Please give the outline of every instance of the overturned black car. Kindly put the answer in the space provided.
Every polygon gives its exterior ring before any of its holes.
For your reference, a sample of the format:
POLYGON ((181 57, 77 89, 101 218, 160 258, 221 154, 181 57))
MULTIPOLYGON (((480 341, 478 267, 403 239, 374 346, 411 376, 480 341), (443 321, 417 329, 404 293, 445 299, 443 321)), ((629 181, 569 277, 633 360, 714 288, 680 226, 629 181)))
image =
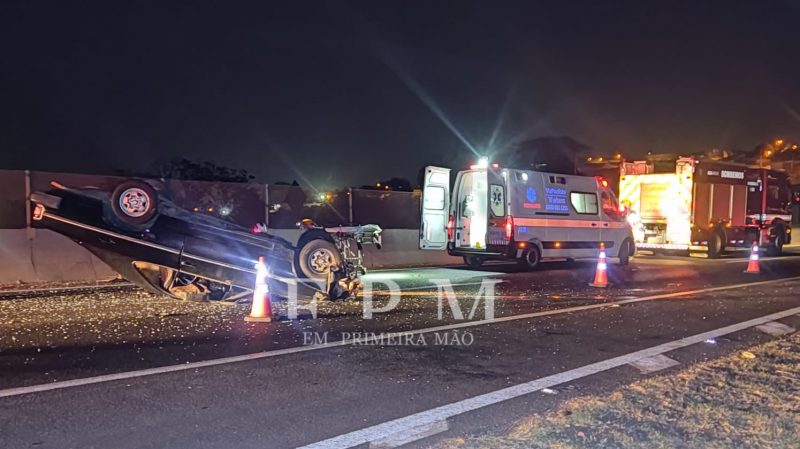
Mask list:
POLYGON ((332 299, 343 299, 354 295, 361 286, 359 276, 365 272, 362 262, 363 244, 381 245, 381 229, 375 225, 329 228, 322 228, 307 219, 299 223, 303 232, 296 246, 282 238, 269 234, 264 227, 247 228, 210 216, 194 214, 175 205, 161 184, 155 181, 131 179, 122 182, 111 192, 90 188, 70 188, 53 181, 51 191, 31 193, 33 205, 33 222, 36 227, 51 229, 72 239, 90 251, 129 281, 151 292, 187 299, 235 301, 249 296, 254 286, 257 260, 261 256, 265 256, 269 270, 268 284, 272 295, 279 298, 320 296, 332 299))

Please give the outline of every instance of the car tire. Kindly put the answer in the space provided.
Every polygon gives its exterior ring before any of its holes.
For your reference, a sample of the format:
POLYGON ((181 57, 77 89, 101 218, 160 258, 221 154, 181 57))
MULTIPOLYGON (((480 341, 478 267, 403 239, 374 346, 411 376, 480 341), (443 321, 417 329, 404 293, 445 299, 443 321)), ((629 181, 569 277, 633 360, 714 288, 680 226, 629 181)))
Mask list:
POLYGON ((475 255, 466 255, 462 257, 465 263, 465 264, 471 268, 475 269, 479 268, 483 265, 484 261, 482 257, 475 255))
POLYGON ((342 262, 341 256, 337 248, 332 242, 321 239, 312 239, 307 242, 299 249, 297 259, 300 275, 310 279, 325 281, 327 278, 329 269, 331 265, 341 266, 342 262))
POLYGON ((157 214, 158 204, 158 195, 155 189, 151 185, 144 181, 140 180, 128 180, 118 185, 114 190, 111 197, 111 207, 115 218, 124 224, 131 227, 138 228, 145 227, 151 223, 157 214))
POLYGON ((541 261, 541 253, 538 246, 532 244, 528 250, 522 256, 518 261, 518 265, 522 268, 526 270, 532 270, 536 269, 539 265, 541 261))
POLYGON ((627 239, 622 242, 620 246, 618 254, 619 261, 619 265, 628 265, 633 252, 631 240, 627 239))
POLYGON ((715 232, 709 237, 708 244, 708 248, 707 252, 708 258, 713 259, 719 258, 722 254, 724 249, 723 244, 723 239, 719 233, 715 232))

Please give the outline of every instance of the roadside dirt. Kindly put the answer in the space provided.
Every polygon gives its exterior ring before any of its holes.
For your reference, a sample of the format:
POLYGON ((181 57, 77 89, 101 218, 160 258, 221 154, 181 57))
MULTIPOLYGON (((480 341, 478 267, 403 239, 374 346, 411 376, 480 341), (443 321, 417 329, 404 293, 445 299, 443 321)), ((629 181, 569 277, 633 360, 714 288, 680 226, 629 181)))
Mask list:
POLYGON ((797 448, 800 440, 800 332, 787 337, 667 375, 649 378, 619 389, 605 396, 576 398, 568 401, 548 414, 524 418, 505 435, 488 435, 448 440, 437 445, 437 449, 528 448, 576 449, 581 448, 729 448, 736 447, 759 448, 797 448))

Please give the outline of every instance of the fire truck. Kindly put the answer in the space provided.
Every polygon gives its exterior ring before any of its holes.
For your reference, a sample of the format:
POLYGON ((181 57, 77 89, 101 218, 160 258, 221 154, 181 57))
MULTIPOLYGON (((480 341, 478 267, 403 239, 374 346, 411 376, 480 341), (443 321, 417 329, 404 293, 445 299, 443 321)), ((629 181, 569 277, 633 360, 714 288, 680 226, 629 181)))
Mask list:
POLYGON ((622 207, 628 208, 628 220, 632 226, 637 248, 651 251, 670 250, 707 253, 709 258, 717 258, 727 250, 748 249, 755 243, 772 255, 781 255, 783 246, 791 242, 791 186, 787 175, 783 172, 728 162, 697 160, 691 157, 679 157, 676 162, 674 171, 657 173, 653 164, 644 161, 623 162, 620 167, 619 201, 622 207))

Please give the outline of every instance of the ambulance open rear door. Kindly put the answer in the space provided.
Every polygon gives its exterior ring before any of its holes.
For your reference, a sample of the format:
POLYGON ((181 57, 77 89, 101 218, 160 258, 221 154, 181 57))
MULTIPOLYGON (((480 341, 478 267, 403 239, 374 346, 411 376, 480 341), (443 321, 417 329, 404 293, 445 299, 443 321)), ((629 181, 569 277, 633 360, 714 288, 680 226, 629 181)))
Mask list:
POLYGON ((420 249, 433 250, 442 250, 447 248, 448 238, 447 224, 449 219, 450 199, 450 169, 432 166, 425 167, 421 204, 420 238, 419 245, 420 249))

